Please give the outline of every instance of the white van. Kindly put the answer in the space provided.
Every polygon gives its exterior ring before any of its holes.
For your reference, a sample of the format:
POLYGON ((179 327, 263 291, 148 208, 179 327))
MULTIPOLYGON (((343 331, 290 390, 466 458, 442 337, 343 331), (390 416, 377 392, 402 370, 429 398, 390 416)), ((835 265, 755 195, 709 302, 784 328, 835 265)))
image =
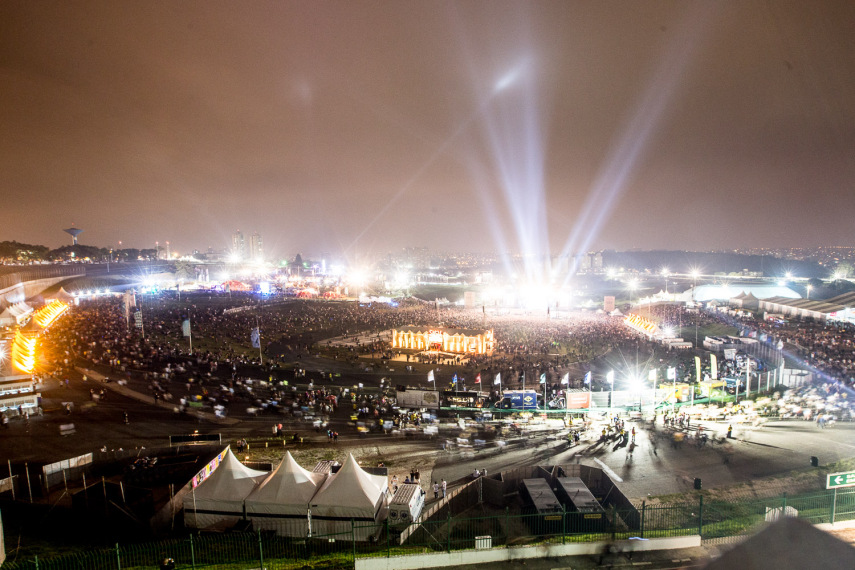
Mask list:
POLYGON ((419 519, 425 502, 425 495, 419 485, 413 484, 401 484, 389 504, 388 520, 391 528, 403 528, 408 526, 419 519))

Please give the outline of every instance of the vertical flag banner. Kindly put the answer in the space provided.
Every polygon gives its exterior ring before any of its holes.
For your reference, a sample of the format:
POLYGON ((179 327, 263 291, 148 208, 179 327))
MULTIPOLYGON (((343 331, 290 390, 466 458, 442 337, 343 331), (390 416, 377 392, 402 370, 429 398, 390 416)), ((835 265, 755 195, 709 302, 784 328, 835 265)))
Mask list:
POLYGON ((185 338, 191 336, 191 326, 190 321, 189 319, 185 319, 182 324, 182 331, 183 335, 185 338))
POLYGON ((658 371, 657 369, 650 369, 648 373, 648 378, 650 381, 655 383, 657 379, 658 371))
POLYGON ((609 371, 606 376, 608 382, 612 385, 614 384, 614 375, 615 377, 614 371, 609 371))
POLYGON ((544 373, 543 372, 540 376, 540 384, 545 384, 546 382, 546 374, 544 373))
POLYGON ((717 358, 715 354, 710 354, 711 377, 713 380, 718 379, 718 373, 717 358))
MULTIPOLYGON (((568 372, 562 377, 561 384, 564 385, 569 385, 569 372, 568 372)), ((589 371, 586 375, 586 383, 589 383, 588 379, 589 379, 590 372, 589 371)))
POLYGON ((494 385, 500 385, 501 383, 501 373, 497 373, 494 380, 494 385))
POLYGON ((675 380, 676 378, 676 368, 670 366, 667 370, 667 379, 671 380, 675 380))
POLYGON ((258 327, 252 329, 251 336, 252 348, 260 348, 260 332, 258 327))
POLYGON ((458 382, 458 378, 457 374, 454 374, 452 380, 452 384, 456 385, 458 382))
MULTIPOLYGON (((584 383, 588 385, 590 385, 592 380, 592 371, 587 371, 584 378, 584 383)), ((568 372, 563 380, 562 378, 562 384, 568 384, 569 382, 569 374, 568 372)))
POLYGON ((481 375, 479 372, 475 379, 475 383, 477 384, 481 384, 481 375))
POLYGON ((696 372, 696 382, 700 382, 701 380, 701 360, 699 356, 695 356, 696 372))
POLYGON ((435 382, 434 372, 433 370, 429 370, 427 378, 428 382, 435 382))

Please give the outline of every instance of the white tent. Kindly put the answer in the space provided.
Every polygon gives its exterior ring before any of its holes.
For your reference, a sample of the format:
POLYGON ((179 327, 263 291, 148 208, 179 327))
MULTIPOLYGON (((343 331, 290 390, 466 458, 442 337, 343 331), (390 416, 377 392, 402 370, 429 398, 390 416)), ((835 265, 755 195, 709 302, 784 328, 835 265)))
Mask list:
POLYGON ((65 303, 74 303, 76 299, 73 295, 69 294, 62 286, 60 290, 53 294, 48 297, 50 299, 55 299, 65 303))
POLYGON ((274 530, 279 536, 304 537, 309 534, 308 508, 311 501, 326 478, 327 474, 310 472, 299 465, 293 458, 289 451, 277 467, 264 482, 245 499, 246 515, 252 521, 254 529, 274 530))
POLYGON ((317 536, 341 534, 344 539, 353 536, 356 540, 365 540, 376 533, 376 525, 386 514, 388 484, 386 476, 372 475, 364 471, 350 454, 348 459, 338 472, 328 477, 311 502, 312 535, 317 536))
POLYGON ((23 301, 9 306, 0 313, 0 326, 11 326, 19 324, 34 312, 33 308, 23 301))
POLYGON ((268 476, 268 472, 251 469, 241 463, 228 447, 222 460, 212 473, 184 498, 184 507, 185 525, 189 528, 206 528, 219 524, 233 524, 244 518, 244 499, 268 476))

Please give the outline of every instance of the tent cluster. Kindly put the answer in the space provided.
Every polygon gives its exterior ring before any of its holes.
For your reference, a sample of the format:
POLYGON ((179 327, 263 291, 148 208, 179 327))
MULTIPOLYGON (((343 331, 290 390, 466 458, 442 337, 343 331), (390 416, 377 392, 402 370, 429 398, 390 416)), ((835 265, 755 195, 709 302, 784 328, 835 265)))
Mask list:
POLYGON ((0 326, 10 326, 19 325, 27 319, 34 311, 31 306, 24 302, 19 302, 6 307, 0 314, 0 326))
POLYGON ((233 525, 245 520, 250 521, 255 529, 270 530, 281 536, 298 537, 332 535, 344 532, 358 540, 368 540, 375 532, 377 523, 385 519, 388 496, 388 484, 385 476, 370 474, 363 470, 351 455, 336 473, 320 473, 308 471, 299 465, 288 451, 276 468, 270 473, 251 469, 243 465, 229 449, 216 469, 184 498, 185 526, 201 529, 233 525))

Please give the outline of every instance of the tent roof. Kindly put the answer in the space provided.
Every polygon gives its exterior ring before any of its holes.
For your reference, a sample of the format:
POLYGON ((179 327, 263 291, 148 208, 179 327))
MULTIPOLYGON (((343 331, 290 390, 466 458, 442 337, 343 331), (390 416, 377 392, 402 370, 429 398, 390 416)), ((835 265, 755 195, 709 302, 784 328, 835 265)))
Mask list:
POLYGON ((310 472, 299 465, 288 451, 277 467, 263 483, 247 498, 247 502, 289 504, 287 505, 299 504, 306 507, 314 496, 326 477, 326 474, 310 472))
POLYGON ((33 308, 24 302, 20 302, 8 306, 0 315, 8 317, 9 316, 17 318, 23 315, 33 312, 33 308))
POLYGON ((318 506, 356 508, 369 508, 373 510, 382 494, 386 491, 388 484, 385 476, 372 475, 364 471, 358 464, 351 453, 344 465, 333 475, 327 479, 312 501, 312 507, 318 506))
POLYGON ((855 550, 846 543, 804 521, 796 518, 787 517, 772 524, 754 536, 725 553, 720 557, 706 566, 706 570, 729 570, 736 568, 747 570, 775 570, 803 568, 821 568, 825 570, 855 568, 855 550))
POLYGON ((225 456, 220 464, 212 474, 195 489, 194 493, 197 499, 243 500, 269 473, 251 469, 242 464, 234 455, 229 447, 225 456))
POLYGON ((57 292, 50 296, 50 298, 55 299, 66 302, 70 302, 74 301, 74 297, 65 290, 62 286, 57 292))

